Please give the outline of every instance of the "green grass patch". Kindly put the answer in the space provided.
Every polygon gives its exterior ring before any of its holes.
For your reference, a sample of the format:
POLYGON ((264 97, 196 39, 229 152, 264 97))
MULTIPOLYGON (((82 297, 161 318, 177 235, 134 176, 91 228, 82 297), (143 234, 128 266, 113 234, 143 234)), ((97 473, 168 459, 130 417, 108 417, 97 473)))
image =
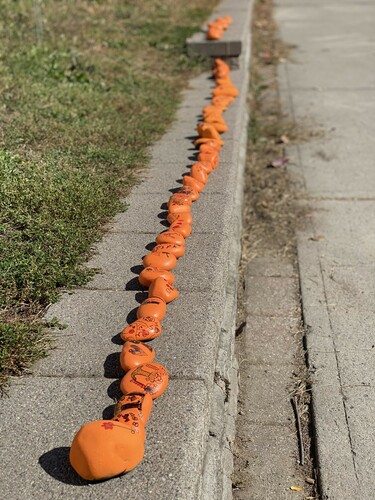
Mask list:
POLYGON ((92 271, 83 266, 93 243, 101 237, 101 224, 122 207, 120 199, 136 181, 138 173, 148 162, 147 147, 160 137, 172 121, 179 99, 179 93, 188 78, 202 69, 202 61, 189 59, 184 52, 185 38, 198 29, 217 0, 209 0, 202 10, 200 0, 150 0, 143 2, 136 0, 69 0, 21 1, 3 0, 1 4, 0 35, 0 197, 0 381, 4 382, 9 374, 17 374, 31 362, 45 354, 49 344, 46 325, 39 319, 47 305, 56 301, 61 290, 83 284, 90 278, 92 271))

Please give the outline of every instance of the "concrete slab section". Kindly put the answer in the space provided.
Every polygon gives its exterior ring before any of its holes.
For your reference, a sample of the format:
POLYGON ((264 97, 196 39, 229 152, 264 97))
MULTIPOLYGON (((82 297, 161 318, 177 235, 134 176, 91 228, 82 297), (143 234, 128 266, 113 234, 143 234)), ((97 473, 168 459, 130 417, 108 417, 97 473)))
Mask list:
POLYGON ((344 200, 321 200, 310 203, 311 221, 311 232, 308 236, 318 249, 322 265, 329 277, 333 268, 343 266, 355 267, 366 265, 375 260, 375 201, 369 200, 344 200))
POLYGON ((375 392, 374 388, 349 388, 345 390, 348 421, 351 433, 351 438, 355 460, 358 478, 359 490, 357 494, 359 498, 370 499, 373 495, 373 476, 367 472, 374 470, 375 464, 373 451, 375 446, 375 434, 367 431, 374 428, 374 417, 373 410, 375 403, 375 392))
POLYGON ((320 5, 319 9, 312 5, 283 7, 277 10, 277 16, 283 41, 295 48, 291 57, 292 63, 288 65, 289 80, 291 88, 362 88, 375 87, 375 75, 367 70, 368 66, 375 62, 375 55, 374 46, 375 38, 373 28, 375 20, 375 6, 371 3, 358 5, 353 4, 320 5))
POLYGON ((324 137, 307 142, 298 146, 306 188, 311 196, 360 197, 374 197, 373 186, 369 181, 372 177, 375 146, 372 140, 375 128, 371 117, 375 111, 375 91, 344 91, 338 90, 334 92, 316 91, 297 91, 292 92, 292 103, 294 117, 297 123, 307 124, 311 131, 324 129, 324 137))
POLYGON ((249 365, 246 371, 247 377, 241 381, 243 393, 246 394, 246 400, 243 419, 250 423, 255 423, 265 425, 288 425, 292 423, 294 418, 292 406, 290 400, 291 394, 293 387, 293 366, 287 365, 280 366, 270 365, 250 365, 249 361, 245 359, 240 362, 249 365))
MULTIPOLYGON (((70 378, 25 378, 13 383, 10 398, 2 400, 1 411, 1 442, 0 453, 2 466, 0 472, 1 491, 0 498, 16 500, 25 499, 58 498, 99 500, 104 498, 121 499, 131 496, 148 500, 159 498, 180 498, 196 500, 202 465, 201 457, 205 439, 207 419, 207 392, 203 383, 198 381, 172 380, 165 394, 156 401, 148 424, 145 458, 138 468, 124 476, 100 483, 90 484, 78 477, 69 464, 68 458, 69 448, 75 432, 85 423, 102 417, 100 410, 113 403, 107 393, 108 381, 102 379, 70 378), (170 446, 170 435, 173 435, 174 445, 170 446), (27 440, 23 432, 27 425, 27 440), (22 485, 15 487, 18 483, 22 477, 22 485)), ((110 418, 111 411, 107 411, 105 418, 110 418)))
POLYGON ((374 176, 373 160, 375 152, 373 138, 375 130, 372 116, 375 109, 374 40, 375 5, 371 2, 310 2, 295 1, 277 5, 277 16, 284 42, 296 47, 280 73, 285 110, 293 116, 297 124, 304 123, 311 130, 320 130, 324 133, 297 147, 297 161, 304 178, 305 193, 313 218, 298 239, 298 256, 304 317, 307 329, 306 341, 310 368, 312 372, 312 400, 321 497, 332 500, 373 497, 373 471, 374 465, 373 420, 369 409, 373 402, 373 385, 374 357, 372 353, 373 337, 374 284, 372 280, 374 248, 373 228, 374 176))
MULTIPOLYGON (((290 490, 290 486, 303 486, 296 478, 294 463, 298 461, 298 445, 294 430, 288 426, 275 426, 269 425, 265 426, 245 423, 243 416, 238 416, 238 434, 249 441, 243 445, 248 449, 248 460, 245 465, 249 473, 250 480, 258 486, 251 491, 251 500, 278 499, 304 499, 303 492, 299 493, 290 490), (294 453, 290 453, 290 448, 294 449, 294 453)), ((239 489, 234 491, 234 499, 239 500, 249 500, 248 492, 242 493, 239 485, 239 489)))
MULTIPOLYGON (((119 363, 119 353, 123 344, 118 335, 128 322, 136 318, 128 313, 138 306, 133 293, 96 290, 81 290, 70 295, 66 295, 62 301, 50 308, 47 318, 57 317, 60 322, 68 325, 66 329, 57 333, 57 346, 46 359, 37 364, 34 371, 38 376, 64 377, 99 377, 114 378, 124 376, 119 363), (60 363, 63 355, 66 359, 64 363, 60 363)), ((171 376, 203 379, 210 383, 214 380, 210 363, 215 363, 221 323, 217 311, 222 310, 225 300, 224 293, 219 294, 194 292, 183 294, 178 302, 168 305, 168 314, 162 323, 163 329, 162 335, 151 343, 157 354, 157 360, 166 366, 171 376)))
MULTIPOLYGON (((84 287, 90 289, 115 290, 125 290, 132 285, 138 275, 133 272, 142 270, 142 258, 149 253, 155 245, 155 236, 147 234, 111 233, 97 247, 98 252, 90 261, 87 267, 101 269, 101 273, 97 275, 84 287)), ((179 259, 176 268, 172 270, 176 279, 176 287, 180 290, 209 290, 214 291, 222 287, 225 268, 222 264, 224 255, 228 247, 228 240, 224 240, 219 234, 200 234, 194 233, 185 242, 185 255, 179 259), (196 264, 199 258, 199 265, 196 264)))
POLYGON ((249 276, 247 280, 247 309, 250 315, 281 316, 293 315, 295 312, 295 296, 291 284, 296 283, 293 278, 249 276))
POLYGON ((286 317, 248 316, 246 320, 246 332, 247 358, 251 364, 258 365, 288 364, 292 363, 296 354, 295 344, 293 338, 299 326, 299 319, 286 317))
POLYGON ((374 331, 375 323, 374 315, 375 305, 375 282, 374 277, 375 269, 375 265, 362 266, 358 264, 350 267, 339 267, 331 268, 328 272, 324 272, 324 279, 326 294, 329 305, 329 314, 336 345, 338 350, 345 348, 356 349, 371 349, 375 342, 375 335, 374 331))
POLYGON ((306 343, 309 365, 312 375, 312 402, 319 482, 320 489, 323 497, 336 500, 343 498, 354 498, 359 487, 347 418, 340 365, 336 348, 336 340, 331 321, 329 310, 332 305, 326 293, 325 282, 321 268, 319 250, 314 241, 309 240, 306 233, 300 233, 298 240, 298 256, 304 321, 307 330, 306 343))
POLYGON ((247 266, 247 276, 250 276, 254 277, 258 276, 269 277, 297 277, 297 274, 290 263, 286 261, 281 258, 274 258, 261 256, 257 256, 249 262, 247 266))

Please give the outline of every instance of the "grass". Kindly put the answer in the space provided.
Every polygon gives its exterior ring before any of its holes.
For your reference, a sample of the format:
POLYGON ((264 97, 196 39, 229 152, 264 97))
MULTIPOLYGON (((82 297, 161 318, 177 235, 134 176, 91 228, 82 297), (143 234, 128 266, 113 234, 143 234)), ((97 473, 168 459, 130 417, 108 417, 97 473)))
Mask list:
POLYGON ((123 206, 120 200, 137 180, 137 175, 148 162, 147 147, 159 137, 172 121, 179 99, 179 93, 188 78, 202 69, 202 61, 187 59, 184 49, 185 38, 198 29, 217 0, 209 0, 202 9, 200 0, 150 0, 143 2, 136 0, 64 0, 34 0, 2 0, 0 26, 0 119, 2 123, 0 137, 0 386, 11 375, 19 374, 33 361, 45 355, 50 345, 47 326, 41 319, 44 309, 57 299, 61 290, 84 284, 93 272, 83 266, 92 245, 101 236, 100 225, 123 206))

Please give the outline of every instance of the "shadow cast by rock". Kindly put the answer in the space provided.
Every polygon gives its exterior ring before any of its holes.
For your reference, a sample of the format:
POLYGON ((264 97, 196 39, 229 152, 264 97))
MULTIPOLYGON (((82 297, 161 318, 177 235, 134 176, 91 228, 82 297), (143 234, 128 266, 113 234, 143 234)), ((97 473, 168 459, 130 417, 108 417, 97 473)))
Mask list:
POLYGON ((111 420, 114 416, 114 414, 115 404, 113 404, 108 406, 103 410, 102 415, 102 419, 105 420, 111 420))
POLYGON ((75 486, 85 486, 91 483, 83 479, 77 474, 70 464, 69 455, 70 447, 59 447, 45 453, 39 458, 39 463, 45 472, 55 479, 63 483, 75 486))
POLYGON ((107 390, 107 393, 109 397, 113 400, 118 401, 122 395, 122 393, 120 389, 120 380, 114 380, 109 386, 107 390))
POLYGON ((115 352, 108 355, 103 365, 104 371, 104 377, 107 378, 118 378, 123 376, 124 374, 120 364, 120 352, 115 352))

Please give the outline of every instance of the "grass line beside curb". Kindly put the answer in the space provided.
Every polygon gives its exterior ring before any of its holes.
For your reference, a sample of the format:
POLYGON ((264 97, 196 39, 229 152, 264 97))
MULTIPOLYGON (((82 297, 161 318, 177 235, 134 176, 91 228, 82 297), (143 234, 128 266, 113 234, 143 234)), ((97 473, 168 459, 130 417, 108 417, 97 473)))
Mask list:
POLYGON ((4 387, 9 375, 19 375, 32 362, 45 355, 51 344, 47 332, 47 325, 40 320, 46 307, 57 299, 61 290, 86 283, 94 271, 83 266, 93 244, 101 235, 101 224, 124 206, 120 200, 137 180, 148 159, 147 148, 161 136, 173 119, 181 90, 188 78, 202 69, 202 61, 188 59, 184 51, 184 39, 198 29, 217 1, 209 0, 202 9, 200 1, 151 0, 147 2, 111 0, 107 2, 83 0, 46 0, 35 9, 36 2, 5 0, 2 4, 2 17, 0 21, 0 88, 2 96, 0 110, 1 129, 0 141, 0 386, 4 387))

